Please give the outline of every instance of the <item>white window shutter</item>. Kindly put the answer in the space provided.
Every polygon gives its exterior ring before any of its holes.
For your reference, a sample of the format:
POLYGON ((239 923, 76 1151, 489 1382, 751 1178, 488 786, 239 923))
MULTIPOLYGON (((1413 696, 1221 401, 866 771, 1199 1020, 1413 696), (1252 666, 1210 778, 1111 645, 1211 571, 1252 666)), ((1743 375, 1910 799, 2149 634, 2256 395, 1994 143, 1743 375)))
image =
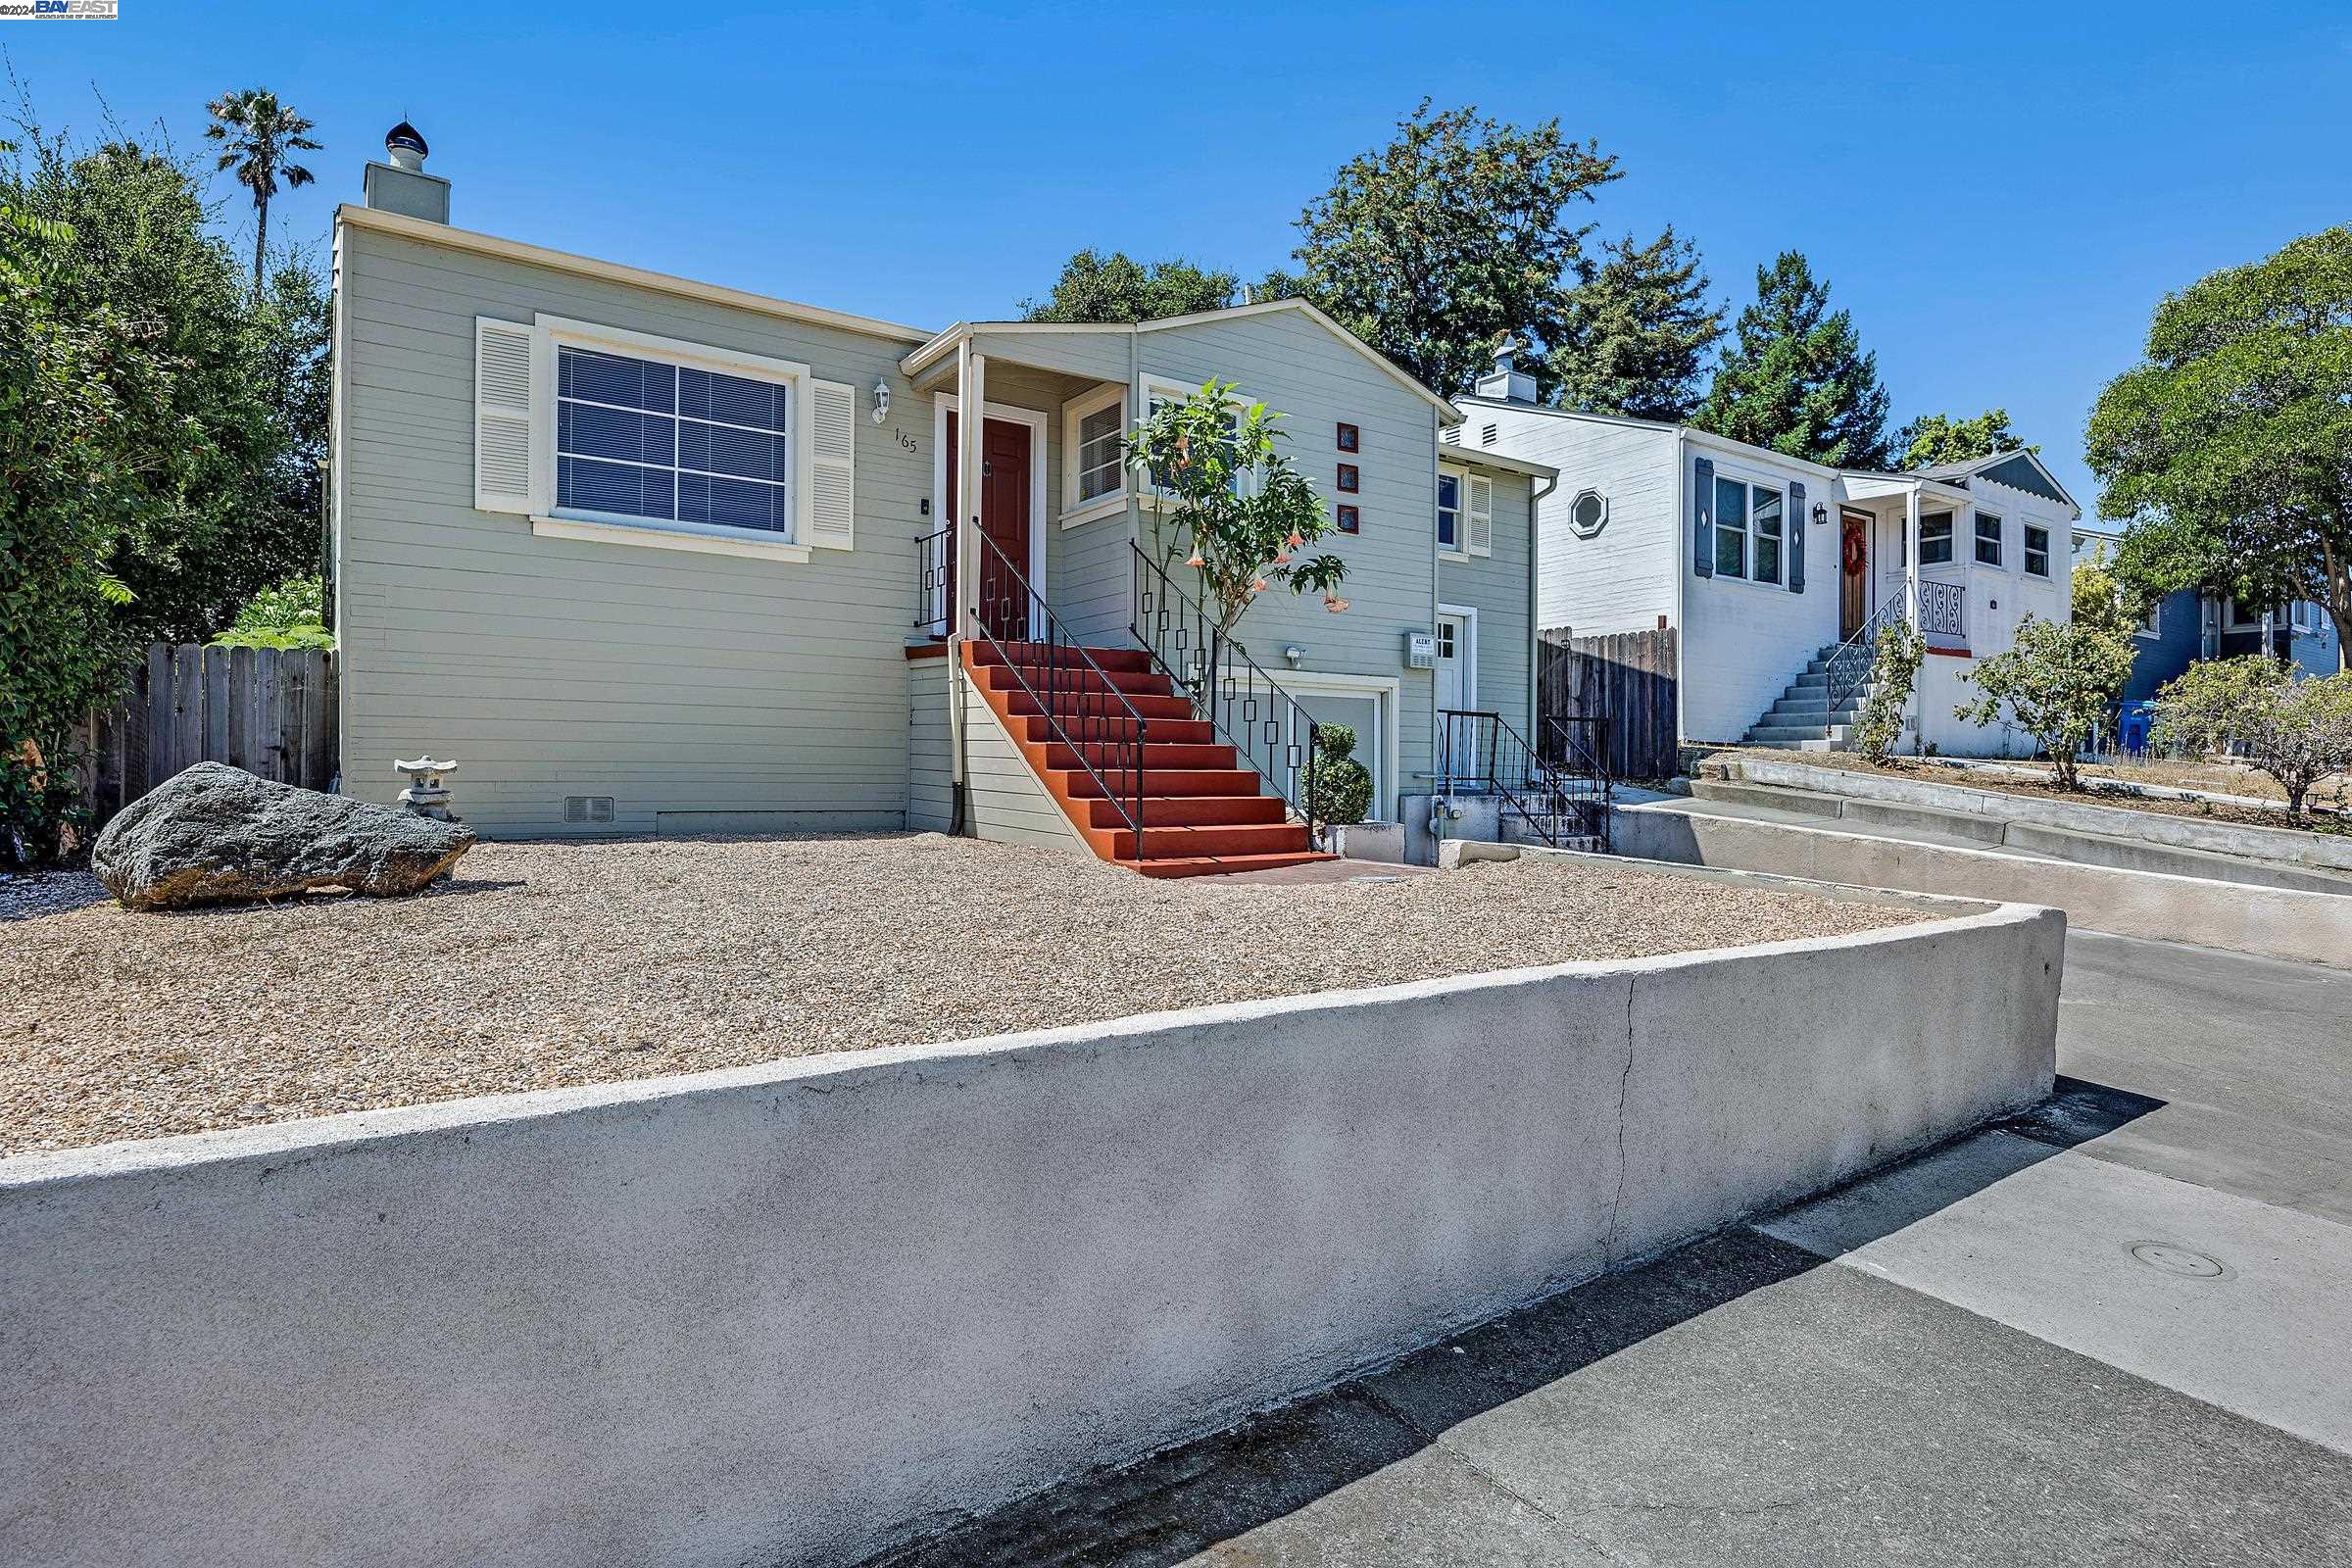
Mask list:
POLYGON ((474 506, 482 511, 530 514, 534 434, 534 332, 531 325, 477 317, 475 343, 475 394, 476 406, 474 506))
POLYGON ((811 456, 810 504, 803 511, 809 528, 802 543, 815 547, 846 550, 854 547, 856 390, 849 384, 810 379, 809 383, 808 434, 811 456))
POLYGON ((1468 480, 1468 496, 1467 520, 1465 532, 1467 554, 1478 557, 1489 557, 1492 553, 1492 480, 1472 474, 1468 480))

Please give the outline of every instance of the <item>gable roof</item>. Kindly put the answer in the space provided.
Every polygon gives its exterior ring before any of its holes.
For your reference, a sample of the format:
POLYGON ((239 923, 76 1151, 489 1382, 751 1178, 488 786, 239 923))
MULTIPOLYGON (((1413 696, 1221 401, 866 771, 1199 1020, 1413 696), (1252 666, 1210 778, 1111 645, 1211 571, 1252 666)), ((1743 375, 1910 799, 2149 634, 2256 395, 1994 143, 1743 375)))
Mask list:
POLYGON ((919 341, 927 334, 915 327, 589 258, 403 215, 347 203, 336 208, 335 222, 340 226, 371 230, 439 247, 502 259, 792 320, 847 329, 901 341, 919 341))
POLYGON ((958 341, 992 333, 1135 333, 1177 329, 1211 321, 1234 319, 1285 311, 1301 313, 1403 387, 1436 409, 1444 419, 1457 423, 1463 416, 1453 403, 1425 385, 1310 302, 1302 299, 1289 298, 1134 322, 1067 323, 1013 321, 960 321, 930 338, 900 361, 901 371, 913 377, 944 357, 958 341))
POLYGON ((1963 483, 1976 476, 2059 503, 2081 514, 2081 507, 2034 453, 2021 448, 1956 463, 1930 466, 1916 470, 1921 476, 1963 483))

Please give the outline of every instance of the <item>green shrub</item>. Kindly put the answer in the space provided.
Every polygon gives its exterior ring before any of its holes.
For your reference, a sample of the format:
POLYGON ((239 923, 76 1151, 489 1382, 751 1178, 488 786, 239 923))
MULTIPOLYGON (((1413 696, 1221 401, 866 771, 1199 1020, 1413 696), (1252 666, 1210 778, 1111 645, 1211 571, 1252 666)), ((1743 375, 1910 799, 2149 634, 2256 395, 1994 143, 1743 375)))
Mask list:
POLYGON ((1363 822, 1371 805, 1372 783, 1367 769, 1351 756, 1357 740, 1352 726, 1325 722, 1317 727, 1318 758, 1314 771, 1312 807, 1318 818, 1333 825, 1346 825, 1363 822))
POLYGON ((2050 621, 2028 614, 2019 621, 2011 650, 1983 660, 1962 677, 1984 695, 1955 709, 1956 717, 1984 726, 2000 721, 2005 710, 2016 724, 2036 738, 2051 762, 2055 784, 2065 790, 2079 789, 2078 758, 2106 724, 2130 675, 2135 654, 2129 634, 2091 622, 2050 621))
POLYGON ((2230 750, 2280 784, 2293 816, 2303 817, 2310 788, 2333 772, 2352 771, 2352 672, 2300 679, 2279 660, 2259 656, 2197 662, 2157 692, 2153 737, 2158 745, 2191 754, 2230 750))
POLYGON ((240 608, 229 629, 212 639, 212 646, 284 649, 335 647, 334 635, 323 626, 323 587, 320 575, 290 577, 275 587, 261 589, 240 608))
POLYGON ((1904 728, 1905 717, 1925 650, 1925 636, 1907 620, 1896 620, 1879 634, 1872 675, 1873 687, 1858 717, 1855 735, 1858 751, 1875 765, 1887 766, 1904 728))

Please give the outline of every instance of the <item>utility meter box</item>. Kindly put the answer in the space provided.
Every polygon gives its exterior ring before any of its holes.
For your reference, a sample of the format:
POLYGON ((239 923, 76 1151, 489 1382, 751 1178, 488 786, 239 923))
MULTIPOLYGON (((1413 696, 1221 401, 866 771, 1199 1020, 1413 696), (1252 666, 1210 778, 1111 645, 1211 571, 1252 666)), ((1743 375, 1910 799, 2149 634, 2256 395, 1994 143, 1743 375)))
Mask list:
POLYGON ((1437 660, 1437 642, 1434 634, 1427 632, 1408 632, 1405 637, 1404 662, 1408 669, 1434 669, 1437 660))

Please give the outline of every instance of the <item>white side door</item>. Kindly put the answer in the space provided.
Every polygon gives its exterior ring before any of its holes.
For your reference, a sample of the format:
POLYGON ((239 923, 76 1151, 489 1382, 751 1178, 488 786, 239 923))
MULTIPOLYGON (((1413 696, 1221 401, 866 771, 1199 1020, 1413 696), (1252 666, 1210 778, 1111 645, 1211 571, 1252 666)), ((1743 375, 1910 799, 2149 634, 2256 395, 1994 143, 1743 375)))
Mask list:
POLYGON ((1437 619, 1436 700, 1439 710, 1467 710, 1475 706, 1475 684, 1472 662, 1474 658, 1472 620, 1466 614, 1441 613, 1437 619))

